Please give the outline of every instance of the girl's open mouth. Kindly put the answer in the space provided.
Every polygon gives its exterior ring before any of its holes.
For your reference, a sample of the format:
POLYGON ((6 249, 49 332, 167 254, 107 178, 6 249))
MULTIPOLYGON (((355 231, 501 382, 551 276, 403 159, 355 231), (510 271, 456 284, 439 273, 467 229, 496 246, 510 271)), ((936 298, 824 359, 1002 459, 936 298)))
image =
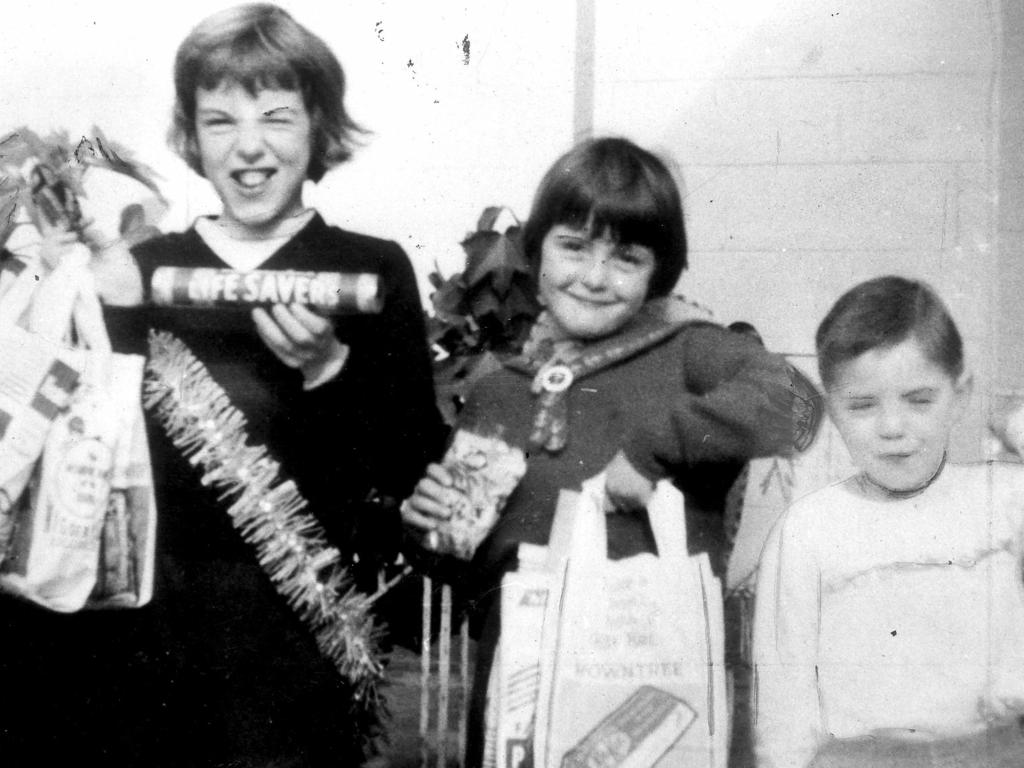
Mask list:
POLYGON ((235 183, 241 188, 246 191, 253 192, 260 191, 276 172, 274 169, 244 169, 231 172, 230 176, 235 183))

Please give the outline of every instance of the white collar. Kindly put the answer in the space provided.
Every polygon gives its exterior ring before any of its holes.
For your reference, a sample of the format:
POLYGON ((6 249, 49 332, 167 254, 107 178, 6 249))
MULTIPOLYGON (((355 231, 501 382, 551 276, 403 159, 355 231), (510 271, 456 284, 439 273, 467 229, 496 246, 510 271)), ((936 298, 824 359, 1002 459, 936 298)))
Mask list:
POLYGON ((315 214, 315 210, 307 209, 300 214, 283 220, 270 235, 258 238, 240 237, 222 225, 217 217, 198 217, 193 225, 197 233, 211 250, 223 261, 237 271, 250 271, 259 267, 308 224, 315 214))

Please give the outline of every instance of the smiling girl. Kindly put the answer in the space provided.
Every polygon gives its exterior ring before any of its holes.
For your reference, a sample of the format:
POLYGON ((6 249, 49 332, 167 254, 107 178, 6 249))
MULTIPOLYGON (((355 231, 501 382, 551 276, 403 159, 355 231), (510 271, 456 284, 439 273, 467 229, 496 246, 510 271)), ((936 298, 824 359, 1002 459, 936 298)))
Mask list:
MULTIPOLYGON (((245 416, 251 443, 266 446, 286 478, 294 480, 335 547, 364 567, 375 588, 378 563, 394 557, 401 529, 397 509, 367 499, 402 498, 410 492, 443 434, 434 399, 420 299, 409 260, 397 244, 331 227, 303 202, 303 187, 349 157, 356 127, 344 109, 344 73, 328 46, 275 5, 256 4, 227 9, 200 22, 179 47, 174 72, 176 96, 171 142, 193 170, 212 184, 222 202, 220 215, 200 218, 187 232, 158 236, 132 249, 136 272, 105 284, 108 302, 132 306, 107 308, 107 322, 116 350, 144 352, 149 329, 167 330, 186 343, 245 416), (157 307, 148 304, 151 277, 158 267, 373 273, 384 290, 381 313, 329 318, 297 303, 246 312, 157 307)), ((51 747, 47 762, 151 766, 282 766, 359 765, 363 734, 351 717, 349 693, 333 664, 321 657, 312 635, 278 593, 229 518, 226 501, 200 482, 200 472, 170 443, 158 423, 148 425, 159 519, 156 587, 152 604, 138 611, 98 616, 49 616, 24 606, 4 606, 0 719, 0 755, 16 754, 19 746, 51 747)))
MULTIPOLYGON (((544 308, 522 353, 476 385, 460 417, 460 428, 499 438, 527 455, 527 467, 493 530, 480 546, 463 582, 482 622, 471 710, 471 761, 480 759, 486 683, 500 626, 496 597, 503 572, 514 568, 518 543, 548 544, 559 489, 578 489, 584 480, 606 470, 609 502, 628 513, 609 517, 609 556, 619 558, 652 549, 652 537, 643 507, 659 478, 671 478, 686 494, 689 541, 695 551, 722 549, 722 489, 713 481, 750 457, 791 450, 794 438, 791 380, 785 360, 765 352, 754 340, 711 323, 669 295, 686 265, 686 244, 679 191, 667 167, 654 155, 622 138, 603 138, 584 142, 559 159, 543 178, 524 230, 524 249, 535 271, 539 301, 544 308)), ((406 522, 428 540, 460 504, 460 493, 444 466, 434 464, 403 509, 406 522)))
POLYGON ((959 333, 941 300, 925 284, 897 277, 883 277, 856 286, 838 300, 817 331, 817 350, 829 413, 860 472, 849 479, 803 498, 786 512, 765 548, 757 591, 755 647, 759 765, 768 768, 928 768, 948 765, 995 768, 1024 765, 1024 650, 1024 588, 1020 579, 1024 546, 1024 472, 1016 465, 952 465, 947 462, 948 442, 972 390, 959 333))

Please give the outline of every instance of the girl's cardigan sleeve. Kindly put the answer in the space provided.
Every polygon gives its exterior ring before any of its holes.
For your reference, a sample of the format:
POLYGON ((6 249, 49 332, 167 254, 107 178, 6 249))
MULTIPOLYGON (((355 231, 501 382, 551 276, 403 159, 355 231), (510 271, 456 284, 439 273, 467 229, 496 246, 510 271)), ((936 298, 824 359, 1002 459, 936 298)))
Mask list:
POLYGON ((767 352, 754 340, 715 325, 701 323, 680 333, 682 377, 675 392, 668 393, 668 407, 654 420, 642 425, 630 438, 625 449, 626 455, 640 472, 653 479, 671 475, 674 468, 702 463, 790 453, 794 445, 794 390, 790 366, 782 356, 767 352))
POLYGON ((754 622, 755 710, 755 746, 759 768, 805 768, 826 736, 820 702, 817 676, 818 638, 820 623, 820 571, 808 528, 792 508, 776 527, 768 541, 760 564, 754 622))

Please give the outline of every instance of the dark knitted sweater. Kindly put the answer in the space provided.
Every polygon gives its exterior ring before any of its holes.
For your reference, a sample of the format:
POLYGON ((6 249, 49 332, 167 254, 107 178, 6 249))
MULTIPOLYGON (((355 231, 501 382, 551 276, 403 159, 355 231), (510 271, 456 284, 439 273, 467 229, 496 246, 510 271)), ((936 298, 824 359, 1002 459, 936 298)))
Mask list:
MULTIPOLYGON (((527 473, 511 495, 497 525, 478 553, 474 564, 484 572, 505 569, 519 542, 547 544, 559 489, 578 489, 583 480, 600 473, 620 448, 641 472, 651 478, 670 477, 685 494, 691 551, 713 550, 720 545, 722 502, 740 466, 751 457, 791 452, 793 443, 792 396, 788 366, 782 357, 768 353, 751 340, 705 321, 686 324, 673 335, 575 381, 568 393, 568 445, 557 453, 529 447, 529 439, 538 398, 531 391, 531 374, 510 365, 486 378, 473 390, 459 424, 497 435, 529 452, 527 473)), ((612 556, 624 556, 651 548, 645 521, 629 514, 610 518, 609 546, 612 556)))
MULTIPOLYGON (((171 332, 191 349, 246 417, 251 442, 267 446, 281 464, 283 476, 293 478, 334 541, 350 553, 360 550, 363 557, 396 547, 397 517, 386 521, 367 519, 362 502, 371 491, 399 499, 408 494, 444 433, 434 400, 431 367, 426 347, 423 314, 411 265, 398 245, 330 227, 318 215, 259 268, 379 274, 385 293, 382 313, 341 317, 336 324, 336 336, 351 349, 341 375, 310 391, 304 391, 301 373, 282 364, 257 335, 249 310, 212 310, 152 307, 106 311, 115 350, 145 352, 146 331, 152 328, 171 332)), ((186 557, 250 559, 212 490, 199 487, 197 473, 154 425, 150 431, 158 499, 166 512, 161 518, 162 551, 186 557)), ((156 266, 226 268, 194 230, 150 240, 134 250, 146 285, 156 266)))
MULTIPOLYGON (((200 483, 197 472, 168 441, 160 425, 148 421, 158 508, 157 575, 152 604, 135 611, 57 615, 10 599, 0 600, 0 754, 35 754, 42 762, 151 766, 280 765, 315 766, 358 765, 359 735, 349 713, 350 693, 336 669, 321 656, 309 631, 282 599, 228 519, 227 504, 200 483)), ((420 303, 411 266, 398 245, 329 227, 318 215, 260 267, 264 268, 378 273, 386 293, 381 314, 339 318, 336 334, 352 351, 339 377, 311 391, 303 390, 301 374, 280 362, 257 337, 249 312, 171 308, 107 309, 106 318, 115 351, 145 352, 148 329, 168 330, 187 344, 247 418, 251 441, 265 445, 282 465, 282 476, 294 479, 334 542, 350 554, 360 551, 365 563, 376 552, 395 549, 399 527, 396 513, 382 520, 379 508, 359 504, 372 489, 400 499, 408 493, 444 436, 435 406, 420 303)), ((194 230, 151 239, 134 250, 146 281, 157 266, 225 267, 194 230)))
MULTIPOLYGON (((723 505, 727 489, 749 457, 792 451, 794 442, 793 399, 790 370, 783 357, 768 353, 753 340, 708 322, 690 322, 663 338, 575 380, 568 391, 568 430, 566 447, 555 453, 529 445, 539 398, 531 391, 532 372, 515 361, 482 380, 471 393, 458 426, 502 438, 528 453, 526 474, 511 494, 497 524, 468 567, 455 568, 452 575, 470 604, 479 639, 470 708, 469 766, 478 766, 482 753, 483 716, 487 682, 501 625, 497 599, 502 575, 515 567, 519 542, 548 543, 559 489, 578 489, 582 481, 601 472, 620 448, 640 471, 651 478, 670 477, 685 495, 688 544, 691 551, 707 551, 720 570, 724 564, 723 505)), ((614 514, 607 518, 608 554, 616 559, 655 549, 646 514, 614 514)))

